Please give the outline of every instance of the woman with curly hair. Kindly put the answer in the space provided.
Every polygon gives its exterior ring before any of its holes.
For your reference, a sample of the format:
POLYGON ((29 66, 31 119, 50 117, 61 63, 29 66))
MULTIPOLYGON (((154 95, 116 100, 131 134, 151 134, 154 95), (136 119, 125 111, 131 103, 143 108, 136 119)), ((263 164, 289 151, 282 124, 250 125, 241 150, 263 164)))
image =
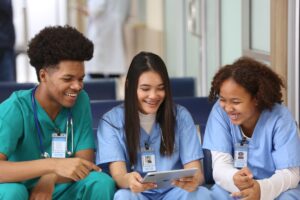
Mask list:
POLYGON ((283 82, 280 77, 264 64, 249 58, 243 57, 232 64, 222 67, 215 75, 212 82, 209 98, 212 100, 218 99, 212 110, 208 120, 206 128, 203 148, 211 150, 212 157, 213 175, 216 184, 211 188, 215 199, 236 199, 234 198, 257 200, 282 199, 280 200, 299 199, 300 195, 299 177, 300 155, 300 141, 296 123, 292 116, 286 107, 282 105, 282 92, 283 82))
POLYGON ((14 92, 9 98, 0 105, 0 199, 7 199, 52 199, 111 199, 115 190, 115 184, 109 176, 99 171, 100 169, 93 162, 95 146, 91 122, 91 113, 88 95, 83 89, 84 67, 84 61, 90 59, 93 54, 93 44, 74 28, 67 26, 58 26, 54 27, 46 27, 35 36, 29 43, 28 53, 31 65, 36 69, 39 84, 33 89, 14 92))

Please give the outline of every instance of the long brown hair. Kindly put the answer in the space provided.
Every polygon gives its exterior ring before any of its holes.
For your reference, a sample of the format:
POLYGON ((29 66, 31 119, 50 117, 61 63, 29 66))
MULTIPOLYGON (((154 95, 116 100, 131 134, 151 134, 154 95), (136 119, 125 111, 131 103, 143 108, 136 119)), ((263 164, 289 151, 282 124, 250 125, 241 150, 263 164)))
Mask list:
POLYGON ((139 78, 144 72, 150 71, 154 71, 160 75, 163 81, 165 93, 165 98, 163 102, 159 108, 156 116, 156 120, 159 124, 161 128, 162 132, 162 140, 160 148, 160 153, 164 155, 171 155, 174 149, 175 135, 175 117, 172 97, 169 78, 166 66, 162 59, 158 55, 148 52, 141 52, 135 56, 132 61, 129 68, 126 79, 125 92, 125 99, 124 103, 125 109, 125 131, 127 143, 127 147, 129 154, 130 161, 131 165, 135 164, 137 160, 137 154, 140 142, 140 122, 138 112, 138 103, 137 90, 139 78))

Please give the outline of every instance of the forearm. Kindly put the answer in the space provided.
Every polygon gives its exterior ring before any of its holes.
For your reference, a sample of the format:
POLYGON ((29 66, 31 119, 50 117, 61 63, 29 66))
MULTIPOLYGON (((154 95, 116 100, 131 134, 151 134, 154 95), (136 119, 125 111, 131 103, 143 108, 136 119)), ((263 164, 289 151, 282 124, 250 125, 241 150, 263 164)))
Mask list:
POLYGON ((0 161, 0 181, 1 183, 6 182, 18 182, 27 180, 42 176, 48 174, 53 173, 54 169, 55 163, 53 159, 41 159, 39 160, 20 162, 0 161))
POLYGON ((54 173, 49 173, 51 174, 46 174, 42 176, 41 175, 41 179, 47 179, 48 184, 50 182, 54 182, 54 184, 66 183, 74 181, 72 179, 60 176, 54 173))
POLYGON ((114 175, 113 178, 116 182, 116 183, 119 188, 129 188, 129 173, 124 174, 114 175))
POLYGON ((235 185, 233 179, 234 174, 239 171, 233 166, 233 159, 231 155, 227 153, 213 151, 211 152, 212 156, 213 170, 213 175, 215 182, 219 185, 224 189, 230 193, 239 191, 239 190, 235 185))
POLYGON ((113 162, 109 164, 109 169, 113 179, 115 180, 118 187, 121 188, 129 188, 129 183, 130 173, 128 173, 126 167, 125 162, 113 162))
POLYGON ((194 177, 197 178, 198 182, 199 180, 199 185, 202 185, 204 182, 204 176, 202 170, 201 164, 200 161, 192 161, 192 162, 185 164, 184 167, 185 169, 192 168, 197 168, 199 169, 195 175, 194 177))
POLYGON ((91 162, 94 162, 94 157, 95 157, 94 153, 94 149, 84 149, 86 150, 82 150, 77 152, 76 153, 74 157, 76 157, 84 159, 91 162))
POLYGON ((295 167, 297 168, 292 168, 280 170, 277 170, 274 175, 269 178, 260 180, 257 180, 260 186, 261 194, 261 199, 264 200, 270 200, 274 199, 279 196, 282 192, 284 192, 289 189, 296 188, 299 182, 299 167, 295 167))

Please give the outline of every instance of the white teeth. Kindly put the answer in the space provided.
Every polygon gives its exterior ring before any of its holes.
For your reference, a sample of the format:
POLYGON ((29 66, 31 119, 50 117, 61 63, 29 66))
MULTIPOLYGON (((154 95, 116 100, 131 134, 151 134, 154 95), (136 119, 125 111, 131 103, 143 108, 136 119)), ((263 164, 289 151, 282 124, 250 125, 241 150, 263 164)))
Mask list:
POLYGON ((152 105, 156 105, 157 103, 158 102, 150 101, 146 101, 146 103, 152 105))
POLYGON ((72 97, 76 97, 78 95, 74 93, 66 93, 66 95, 72 97))
POLYGON ((231 117, 231 119, 236 120, 238 117, 238 115, 236 114, 232 114, 231 117))

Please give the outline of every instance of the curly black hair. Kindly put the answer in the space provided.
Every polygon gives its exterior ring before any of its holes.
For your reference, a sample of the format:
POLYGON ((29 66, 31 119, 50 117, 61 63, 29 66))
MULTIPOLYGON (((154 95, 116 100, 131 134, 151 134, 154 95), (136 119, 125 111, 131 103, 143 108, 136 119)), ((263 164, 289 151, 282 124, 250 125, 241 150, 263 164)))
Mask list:
POLYGON ((251 95, 257 99, 258 106, 258 110, 271 109, 276 102, 280 104, 283 102, 282 97, 282 93, 281 89, 285 87, 282 79, 273 71, 266 65, 251 58, 247 57, 242 57, 230 65, 226 65, 220 69, 215 75, 212 81, 210 91, 209 98, 211 101, 216 100, 219 96, 221 86, 224 81, 231 78, 237 83, 247 90, 251 95))
POLYGON ((88 39, 81 33, 73 27, 67 25, 65 26, 53 26, 47 27, 41 30, 29 43, 27 51, 30 60, 30 64, 36 69, 37 76, 39 81, 39 72, 41 68, 55 67, 59 62, 64 60, 81 61, 90 60, 93 55, 93 43, 88 39))

